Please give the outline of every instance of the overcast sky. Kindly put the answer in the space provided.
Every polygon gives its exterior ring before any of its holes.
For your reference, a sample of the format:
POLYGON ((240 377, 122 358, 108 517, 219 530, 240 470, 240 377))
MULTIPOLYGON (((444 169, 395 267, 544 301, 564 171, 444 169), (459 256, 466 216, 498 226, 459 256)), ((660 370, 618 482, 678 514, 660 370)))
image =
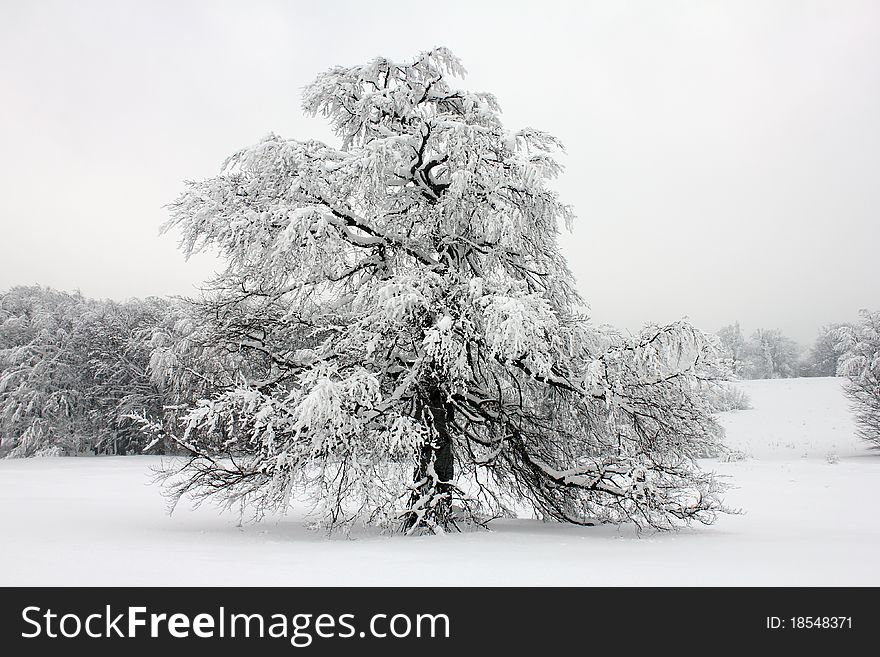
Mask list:
POLYGON ((300 113, 301 89, 330 65, 363 63, 379 54, 403 60, 436 45, 450 46, 470 71, 462 86, 497 94, 509 129, 532 125, 556 134, 567 145, 566 173, 556 186, 579 214, 576 229, 564 238, 564 248, 595 320, 634 329, 649 321, 667 322, 685 316, 709 331, 738 319, 746 330, 777 327, 802 342, 811 341, 821 323, 854 318, 859 308, 880 305, 880 2, 693 1, 689 2, 555 2, 447 1, 442 3, 328 2, 47 1, 0 0, 0 289, 35 282, 103 298, 192 293, 217 265, 205 256, 185 263, 172 236, 158 236, 166 205, 182 190, 182 181, 214 175, 225 156, 272 131, 287 137, 333 139, 324 123, 300 113))

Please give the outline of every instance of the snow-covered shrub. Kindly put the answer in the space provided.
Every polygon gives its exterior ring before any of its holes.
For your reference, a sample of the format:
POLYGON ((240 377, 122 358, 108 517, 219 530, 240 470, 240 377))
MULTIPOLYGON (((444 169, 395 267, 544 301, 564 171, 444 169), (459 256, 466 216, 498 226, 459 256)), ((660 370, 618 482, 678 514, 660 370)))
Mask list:
POLYGON ((712 409, 717 412, 724 412, 736 410, 747 410, 751 408, 751 402, 744 390, 732 383, 722 383, 710 388, 707 392, 712 409))
POLYGON ((737 462, 746 460, 750 458, 749 454, 741 450, 730 449, 725 451, 721 454, 720 459, 723 462, 737 462))

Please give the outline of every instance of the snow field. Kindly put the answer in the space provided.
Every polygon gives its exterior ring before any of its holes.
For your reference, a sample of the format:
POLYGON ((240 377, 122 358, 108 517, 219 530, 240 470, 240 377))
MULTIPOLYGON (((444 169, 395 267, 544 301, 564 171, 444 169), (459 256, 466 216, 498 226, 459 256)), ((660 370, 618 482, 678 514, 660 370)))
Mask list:
POLYGON ((637 532, 631 527, 569 527, 524 518, 492 522, 493 530, 434 537, 387 536, 361 531, 349 539, 308 530, 303 509, 295 509, 288 516, 238 527, 236 514, 207 507, 189 509, 184 502, 170 517, 149 471, 162 461, 157 457, 57 458, 0 461, 0 535, 3 547, 0 585, 341 585, 837 585, 880 586, 877 552, 880 547, 880 454, 857 440, 839 379, 790 379, 741 382, 754 408, 722 414, 729 445, 747 456, 739 461, 704 460, 701 465, 731 477, 726 504, 743 509, 743 515, 722 516, 712 527, 697 526, 672 533, 637 532))

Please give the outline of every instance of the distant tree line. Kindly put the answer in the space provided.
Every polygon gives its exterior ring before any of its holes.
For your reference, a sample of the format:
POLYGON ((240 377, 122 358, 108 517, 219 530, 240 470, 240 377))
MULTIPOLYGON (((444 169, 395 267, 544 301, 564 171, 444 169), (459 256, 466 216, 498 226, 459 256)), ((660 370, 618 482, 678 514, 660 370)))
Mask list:
POLYGON ((718 333, 722 354, 735 375, 745 379, 846 376, 844 391, 851 403, 858 434, 864 439, 880 447, 880 311, 862 310, 858 323, 834 323, 823 326, 809 350, 802 350, 798 344, 777 330, 758 329, 746 340, 738 322, 724 327, 718 333))
MULTIPOLYGON (((259 371, 268 358, 244 339, 230 341, 213 334, 207 312, 222 316, 234 325, 246 320, 220 307, 198 306, 183 300, 150 297, 125 301, 98 300, 41 286, 19 286, 0 293, 0 457, 63 456, 86 454, 123 455, 137 453, 164 454, 187 451, 171 439, 184 409, 190 409, 196 401, 234 384, 237 378, 259 371)), ((233 433, 233 425, 218 430, 233 433)))
POLYGON ((163 388, 150 377, 149 369, 151 333, 168 313, 169 301, 153 298, 123 302, 88 299, 77 293, 68 293, 37 286, 12 288, 0 296, 0 453, 16 456, 67 455, 86 453, 124 454, 144 449, 146 438, 129 415, 136 412, 161 413, 166 399, 163 388))
POLYGON ((759 328, 746 339, 738 321, 719 330, 717 334, 721 344, 722 354, 736 376, 746 379, 809 377, 830 377, 838 375, 838 367, 848 347, 842 336, 844 330, 852 329, 853 325, 844 323, 827 324, 820 329, 819 334, 810 348, 806 349, 777 329, 759 328))

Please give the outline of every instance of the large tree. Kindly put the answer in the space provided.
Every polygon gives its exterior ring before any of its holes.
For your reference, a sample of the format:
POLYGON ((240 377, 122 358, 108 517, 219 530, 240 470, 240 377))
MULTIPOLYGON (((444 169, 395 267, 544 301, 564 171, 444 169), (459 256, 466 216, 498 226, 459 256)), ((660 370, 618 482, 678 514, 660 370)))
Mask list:
POLYGON ((335 67, 320 75, 304 92, 304 111, 328 118, 340 140, 339 146, 272 136, 229 157, 218 176, 191 184, 173 204, 167 228, 180 229, 185 254, 215 249, 228 263, 201 302, 218 350, 244 357, 242 374, 184 412, 175 438, 192 456, 168 475, 173 494, 248 504, 258 513, 305 497, 316 502, 324 520, 333 527, 361 519, 413 531, 441 531, 463 520, 483 521, 526 504, 540 517, 581 524, 630 521, 662 528, 693 520, 711 522, 720 508, 715 477, 697 468, 694 459, 715 449, 719 432, 702 393, 718 374, 712 340, 686 323, 648 327, 636 337, 597 330, 572 309, 582 304, 557 243, 559 228, 571 223, 574 214, 546 184, 561 171, 553 153, 561 147, 554 137, 535 129, 506 130, 493 95, 458 90, 451 81, 465 72, 447 49, 436 48, 402 64, 381 57, 361 66, 335 67))

